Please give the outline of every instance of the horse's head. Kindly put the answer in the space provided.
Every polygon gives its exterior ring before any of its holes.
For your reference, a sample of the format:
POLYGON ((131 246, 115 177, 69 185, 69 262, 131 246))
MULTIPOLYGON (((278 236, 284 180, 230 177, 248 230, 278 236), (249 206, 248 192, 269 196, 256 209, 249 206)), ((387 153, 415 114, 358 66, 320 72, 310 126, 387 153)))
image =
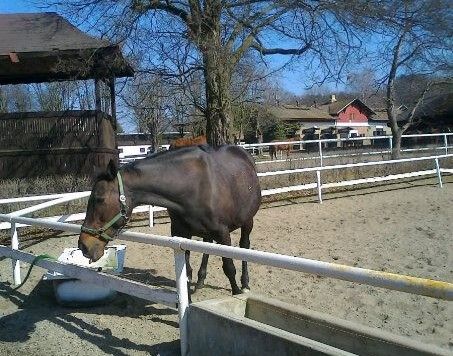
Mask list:
POLYGON ((122 183, 122 179, 118 172, 116 165, 112 159, 108 164, 107 171, 101 173, 97 177, 90 196, 87 207, 86 215, 78 241, 78 246, 85 257, 89 258, 93 261, 96 261, 103 256, 105 246, 127 222, 127 208, 122 183))

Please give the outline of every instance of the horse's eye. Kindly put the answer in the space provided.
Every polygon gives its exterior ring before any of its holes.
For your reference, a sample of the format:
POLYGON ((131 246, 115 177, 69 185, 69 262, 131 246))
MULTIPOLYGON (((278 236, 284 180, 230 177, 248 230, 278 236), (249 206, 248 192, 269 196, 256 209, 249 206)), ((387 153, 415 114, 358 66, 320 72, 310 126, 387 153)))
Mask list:
POLYGON ((102 197, 95 197, 95 202, 98 203, 103 203, 104 202, 104 198, 102 197))

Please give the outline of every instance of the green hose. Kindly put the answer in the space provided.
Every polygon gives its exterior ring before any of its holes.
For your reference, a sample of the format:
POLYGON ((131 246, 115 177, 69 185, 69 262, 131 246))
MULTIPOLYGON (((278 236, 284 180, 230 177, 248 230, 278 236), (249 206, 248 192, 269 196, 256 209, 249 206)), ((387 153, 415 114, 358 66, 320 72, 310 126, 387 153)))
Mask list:
POLYGON ((17 286, 12 289, 15 290, 16 290, 23 286, 28 279, 31 273, 32 269, 37 262, 41 260, 47 259, 48 260, 56 261, 58 260, 54 257, 46 254, 42 254, 37 256, 36 256, 31 263, 27 273, 23 281, 17 286))

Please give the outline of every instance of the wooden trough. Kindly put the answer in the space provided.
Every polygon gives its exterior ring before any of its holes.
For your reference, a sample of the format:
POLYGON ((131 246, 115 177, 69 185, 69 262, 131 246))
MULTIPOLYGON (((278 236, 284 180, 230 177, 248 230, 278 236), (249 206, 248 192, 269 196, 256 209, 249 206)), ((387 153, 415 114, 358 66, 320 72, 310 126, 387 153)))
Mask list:
POLYGON ((254 295, 243 295, 191 304, 188 312, 189 334, 189 355, 240 355, 259 356, 282 355, 362 355, 373 356, 396 355, 401 356, 448 355, 448 351, 436 346, 420 343, 410 338, 399 336, 374 328, 368 327, 272 299, 254 295))

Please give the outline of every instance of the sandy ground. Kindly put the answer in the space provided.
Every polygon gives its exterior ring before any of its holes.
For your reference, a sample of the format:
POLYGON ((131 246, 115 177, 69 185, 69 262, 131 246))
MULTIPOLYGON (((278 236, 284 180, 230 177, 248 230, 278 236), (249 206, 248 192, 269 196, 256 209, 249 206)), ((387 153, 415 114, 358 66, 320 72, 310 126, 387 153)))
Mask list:
MULTIPOLYGON (((414 181, 327 195, 322 206, 312 197, 264 205, 257 214, 251 240, 252 248, 361 267, 453 282, 453 176, 442 190, 437 187, 434 180, 414 181)), ((179 350, 177 315, 174 310, 123 295, 118 296, 109 306, 89 308, 67 308, 56 306, 51 285, 40 281, 43 270, 35 267, 30 280, 18 292, 11 289, 10 260, 2 259, 0 263, 0 355, 145 355, 149 354, 176 355, 179 350)), ((453 353, 453 304, 448 302, 321 277, 250 264, 251 289, 255 292, 336 316, 444 347, 453 353)), ((128 242, 125 274, 130 278, 161 286, 174 286, 172 251, 128 242)), ((78 237, 65 234, 56 234, 46 239, 38 238, 33 233, 21 235, 21 249, 37 254, 46 253, 57 255, 66 247, 75 246, 78 237)), ((212 256, 208 267, 207 286, 193 295, 194 301, 229 295, 229 284, 222 271, 220 258, 212 256)), ((152 230, 146 227, 146 220, 134 221, 132 230, 167 235, 171 229, 166 218, 162 218, 152 230)), ((193 254, 192 259, 195 275, 200 262, 200 255, 193 254)), ((234 245, 238 244, 239 235, 237 231, 233 235, 234 245)))

